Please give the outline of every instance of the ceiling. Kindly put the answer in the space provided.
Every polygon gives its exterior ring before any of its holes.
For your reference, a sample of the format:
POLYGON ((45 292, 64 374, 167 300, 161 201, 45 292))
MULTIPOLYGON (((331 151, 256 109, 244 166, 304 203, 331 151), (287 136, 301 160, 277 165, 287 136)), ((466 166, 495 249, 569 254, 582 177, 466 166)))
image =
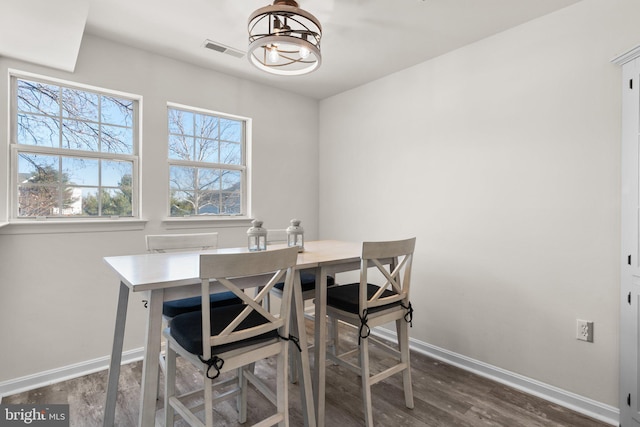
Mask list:
POLYGON ((270 4, 269 0, 59 0, 3 0, 0 12, 0 54, 67 70, 73 70, 83 32, 95 35, 229 74, 319 99, 342 92, 474 42, 575 3, 581 0, 298 0, 300 7, 315 15, 323 26, 322 50, 323 62, 319 70, 304 76, 271 76, 254 68, 245 57, 240 58, 203 48, 206 39, 246 52, 247 40, 247 18, 254 9, 270 4), (30 39, 33 46, 29 46, 17 34, 30 39), (42 8, 48 8, 46 13, 33 14, 42 8), (58 5, 52 12, 51 3, 58 5))
POLYGON ((73 71, 77 58, 89 9, 89 0, 60 0, 56 1, 42 0, 0 0, 0 56, 5 56, 67 71, 73 71))

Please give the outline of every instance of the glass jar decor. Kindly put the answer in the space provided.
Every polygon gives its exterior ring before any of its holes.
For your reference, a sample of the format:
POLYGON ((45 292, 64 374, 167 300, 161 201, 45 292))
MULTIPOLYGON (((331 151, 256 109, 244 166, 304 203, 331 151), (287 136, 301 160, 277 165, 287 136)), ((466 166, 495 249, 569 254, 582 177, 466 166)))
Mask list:
POLYGON ((290 222, 291 225, 286 229, 288 245, 289 247, 298 246, 298 252, 304 251, 304 229, 300 225, 301 221, 297 219, 292 219, 290 222))
POLYGON ((248 242, 248 249, 251 251, 259 251, 266 250, 267 244, 267 230, 262 227, 263 221, 253 220, 252 223, 252 227, 247 230, 248 242))

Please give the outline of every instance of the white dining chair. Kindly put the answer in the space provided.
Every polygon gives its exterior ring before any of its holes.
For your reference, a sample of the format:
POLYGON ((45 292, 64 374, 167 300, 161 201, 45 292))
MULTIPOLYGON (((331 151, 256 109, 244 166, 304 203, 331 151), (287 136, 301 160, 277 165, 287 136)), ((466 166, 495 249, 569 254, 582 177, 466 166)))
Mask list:
POLYGON ((371 386, 397 373, 402 372, 406 408, 414 408, 411 378, 409 344, 409 326, 413 312, 409 297, 415 238, 405 240, 381 242, 363 242, 359 282, 335 287, 327 290, 327 313, 333 324, 333 349, 326 354, 328 359, 355 372, 361 376, 365 423, 366 427, 373 427, 371 386), (354 326, 358 331, 358 347, 341 353, 339 337, 338 320, 354 326), (385 367, 395 359, 395 364, 374 375, 370 371, 370 357, 369 348, 370 340, 375 341, 377 346, 392 357, 385 361, 385 367), (397 333, 397 350, 370 335, 371 329, 393 321, 395 321, 397 333), (352 363, 348 358, 359 352, 359 364, 352 363))
MULTIPOLYGON (((211 249, 216 249, 218 245, 218 232, 211 232, 209 233, 178 234, 146 235, 146 246, 148 251, 154 253, 160 253, 186 251, 197 251, 211 249)), ((201 302, 201 296, 166 301, 163 304, 162 314, 163 320, 163 330, 171 319, 180 314, 200 310, 201 302)), ((240 304, 242 301, 231 292, 210 293, 209 300, 211 306, 222 306, 234 304, 240 304)), ((165 359, 162 353, 160 355, 160 367, 163 372, 165 369, 165 359)))
POLYGON ((222 285, 242 300, 244 304, 212 308, 204 304, 199 311, 177 315, 163 333, 168 341, 165 392, 165 426, 173 426, 176 413, 191 426, 213 427, 213 406, 223 400, 236 397, 240 423, 247 422, 247 382, 251 384, 277 407, 275 413, 255 424, 261 426, 288 426, 288 386, 287 381, 288 357, 289 323, 291 304, 293 276, 297 258, 297 248, 229 254, 200 254, 200 272, 202 301, 209 295, 211 282, 222 285), (180 396, 176 396, 176 354, 180 355, 203 373, 204 415, 201 407, 189 408, 180 396), (275 391, 254 373, 252 366, 256 361, 275 356, 277 369, 275 391), (284 282, 283 300, 278 313, 271 313, 262 306, 262 301, 276 283, 284 282), (233 389, 214 395, 214 382, 221 374, 239 369, 238 379, 233 389), (241 283, 251 279, 252 286, 259 286, 263 289, 254 298, 245 293, 241 283))
POLYGON ((199 250, 216 249, 218 245, 218 232, 210 232, 211 233, 175 234, 146 235, 146 240, 147 250, 160 253, 174 251, 199 250))

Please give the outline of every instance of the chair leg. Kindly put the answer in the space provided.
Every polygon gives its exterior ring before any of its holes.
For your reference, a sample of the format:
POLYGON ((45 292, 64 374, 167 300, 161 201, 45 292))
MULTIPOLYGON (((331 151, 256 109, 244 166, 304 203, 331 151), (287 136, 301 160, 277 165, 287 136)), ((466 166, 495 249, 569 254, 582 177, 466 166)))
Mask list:
POLYGON ((283 415, 283 420, 277 425, 280 427, 289 427, 288 406, 288 378, 289 356, 288 345, 287 341, 282 343, 283 348, 277 358, 276 390, 277 394, 276 400, 277 404, 277 412, 283 415))
MULTIPOLYGON (((162 334, 161 339, 161 350, 159 356, 159 374, 162 373, 164 374, 166 370, 165 354, 167 350, 168 346, 168 342, 162 334), (164 353, 162 348, 165 348, 164 353)), ((168 321, 163 317, 162 322, 162 326, 161 331, 168 327, 168 321)), ((158 381, 157 394, 156 398, 159 399, 160 387, 160 375, 158 375, 158 381)))
POLYGON ((408 323, 402 319, 396 321, 396 326, 398 337, 398 341, 401 354, 401 362, 406 364, 406 369, 403 370, 403 383, 406 407, 410 409, 414 409, 414 404, 412 388, 410 359, 408 323))
MULTIPOLYGON (((297 352, 297 348, 289 342, 289 364, 290 362, 289 370, 290 368, 289 379, 290 383, 294 384, 298 382, 298 361, 300 356, 297 352)), ((295 304, 292 304, 290 316, 290 328, 292 336, 301 337, 298 329, 295 304)), ((306 345, 306 343, 300 343, 300 345, 306 345)))
MULTIPOLYGON (((247 419, 247 380, 244 374, 244 367, 238 368, 238 385, 240 388, 240 394, 237 399, 239 418, 239 423, 244 424, 247 419)), ((253 363, 250 367, 253 373, 253 363)))
MULTIPOLYGON (((294 384, 298 383, 299 377, 298 373, 299 373, 297 361, 297 358, 299 358, 298 349, 293 345, 289 345, 289 379, 290 383, 294 384)), ((299 345, 305 345, 307 344, 301 343, 299 345)), ((294 336, 299 336, 298 334, 294 336)))
POLYGON ((176 359, 176 352, 167 345, 165 352, 165 388, 164 406, 165 422, 165 426, 174 426, 174 410, 169 401, 175 394, 176 359))
POLYGON ((205 373, 204 378, 203 384, 204 388, 204 411, 205 427, 213 427, 213 382, 205 373))
POLYGON ((372 405, 372 401, 370 377, 369 350, 368 343, 368 338, 363 338, 360 344, 360 363, 361 367, 362 389, 365 423, 366 427, 373 427, 372 405))
POLYGON ((331 338, 329 349, 335 357, 340 354, 339 341, 339 333, 338 329, 339 325, 337 318, 328 316, 329 322, 329 326, 328 330, 331 338))
POLYGON ((161 387, 160 380, 161 374, 164 374, 166 378, 166 364, 165 355, 167 351, 166 349, 164 354, 161 349, 161 351, 159 355, 159 369, 157 381, 158 386, 157 387, 157 392, 156 399, 159 400, 160 396, 160 385, 161 387))

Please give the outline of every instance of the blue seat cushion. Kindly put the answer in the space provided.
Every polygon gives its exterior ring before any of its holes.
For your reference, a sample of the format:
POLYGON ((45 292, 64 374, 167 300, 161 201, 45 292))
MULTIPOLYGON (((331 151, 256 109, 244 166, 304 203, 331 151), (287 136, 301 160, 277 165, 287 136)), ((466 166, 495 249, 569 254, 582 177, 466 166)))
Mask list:
MULTIPOLYGON (((202 298, 199 296, 187 298, 163 302, 163 315, 172 318, 184 313, 192 312, 201 310, 201 299, 202 298)), ((226 292, 214 293, 210 295, 210 308, 242 303, 242 300, 230 291, 226 292)))
MULTIPOLYGON (((301 286, 303 292, 315 289, 315 273, 305 272, 301 272, 301 286)), ((335 281, 333 277, 327 275, 327 286, 330 287, 334 285, 335 281)), ((274 285, 274 287, 282 291, 284 287, 284 282, 281 282, 274 285)))
MULTIPOLYGON (((193 354, 198 355, 202 355, 202 320, 201 311, 180 314, 171 320, 170 328, 170 332, 172 336, 184 349, 193 354)), ((221 332, 246 306, 241 304, 232 305, 212 308, 210 311, 211 317, 210 323, 212 336, 221 332)), ((271 339, 279 337, 277 329, 273 331, 240 341, 211 347, 212 356, 251 344, 267 341, 271 339)), ((253 310, 246 319, 244 319, 236 329, 236 331, 242 330, 264 324, 269 322, 259 313, 253 310)))
MULTIPOLYGON (((359 283, 355 283, 351 284, 343 285, 327 289, 327 305, 343 311, 360 315, 359 304, 359 283)), ((401 301, 396 302, 376 307, 369 308, 367 312, 372 313, 386 309, 401 304, 401 301)), ((367 284, 367 299, 369 299, 379 290, 379 286, 372 284, 367 284)), ((386 289, 381 296, 386 297, 396 295, 396 293, 386 289)))

